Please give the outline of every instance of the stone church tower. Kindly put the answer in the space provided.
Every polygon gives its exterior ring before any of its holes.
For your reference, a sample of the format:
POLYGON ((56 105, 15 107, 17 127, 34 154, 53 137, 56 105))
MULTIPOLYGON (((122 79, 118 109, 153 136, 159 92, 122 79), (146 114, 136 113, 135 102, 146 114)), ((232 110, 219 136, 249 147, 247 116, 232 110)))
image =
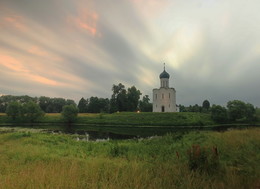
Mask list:
POLYGON ((153 112, 177 112, 176 101, 176 92, 174 88, 169 88, 169 80, 170 76, 165 70, 165 64, 164 67, 164 71, 160 74, 159 79, 160 77, 160 85, 161 85, 159 89, 153 89, 153 112))

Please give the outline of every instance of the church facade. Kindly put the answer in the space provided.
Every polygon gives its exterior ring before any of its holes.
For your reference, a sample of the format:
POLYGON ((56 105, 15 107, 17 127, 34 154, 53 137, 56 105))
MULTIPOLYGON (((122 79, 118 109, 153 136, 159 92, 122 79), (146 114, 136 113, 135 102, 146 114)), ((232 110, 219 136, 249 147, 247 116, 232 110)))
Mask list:
POLYGON ((153 89, 153 112, 177 112, 176 101, 176 92, 174 88, 169 88, 169 81, 170 75, 165 71, 165 67, 164 66, 164 71, 160 74, 159 79, 160 77, 160 88, 158 89, 153 89))

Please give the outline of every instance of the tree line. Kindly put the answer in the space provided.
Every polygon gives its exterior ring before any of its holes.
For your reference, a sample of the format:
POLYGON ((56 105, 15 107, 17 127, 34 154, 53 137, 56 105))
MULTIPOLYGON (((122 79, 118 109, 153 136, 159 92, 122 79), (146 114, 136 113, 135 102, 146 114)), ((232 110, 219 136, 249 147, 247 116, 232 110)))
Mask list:
POLYGON ((241 123, 246 122, 252 122, 257 121, 256 110, 256 109, 252 104, 243 102, 243 101, 238 100, 234 100, 227 102, 226 108, 225 106, 223 106, 212 104, 214 105, 210 106, 210 102, 208 100, 204 100, 201 107, 197 104, 186 107, 182 105, 179 105, 180 112, 195 112, 210 113, 211 115, 212 120, 216 122, 217 123, 232 123, 237 122, 241 123))
MULTIPOLYGON (((112 85, 112 94, 110 99, 106 98, 91 97, 86 99, 82 97, 77 105, 74 100, 61 98, 52 98, 43 96, 39 97, 31 97, 26 95, 20 96, 5 95, 0 97, 0 112, 6 112, 8 116, 17 121, 22 120, 29 122, 33 122, 40 117, 44 115, 44 113, 59 113, 64 112, 64 106, 67 112, 67 110, 73 109, 73 112, 88 113, 111 113, 124 111, 129 112, 137 111, 148 112, 152 112, 152 103, 150 103, 149 95, 144 95, 142 99, 140 100, 142 93, 134 86, 127 88, 121 83, 117 85, 112 85)), ((198 112, 211 114, 211 118, 217 123, 249 122, 253 122, 257 120, 256 113, 256 109, 252 104, 237 100, 229 101, 226 107, 215 105, 210 106, 210 102, 208 100, 204 100, 201 106, 197 104, 186 107, 182 105, 179 105, 180 112, 198 112)))
POLYGON ((6 95, 2 95, 4 96, 0 96, 0 112, 4 113, 5 112, 6 112, 8 105, 12 102, 19 102, 21 105, 26 104, 30 102, 33 102, 39 105, 42 111, 43 111, 46 113, 59 113, 62 111, 62 107, 66 105, 76 105, 75 101, 70 99, 58 98, 52 98, 43 96, 39 97, 31 97, 27 95, 18 96, 6 95))
POLYGON ((44 96, 38 97, 31 97, 27 95, 19 96, 6 95, 0 96, 0 112, 5 113, 9 104, 13 102, 17 102, 22 106, 27 103, 32 102, 38 105, 43 112, 48 113, 61 113, 63 106, 68 105, 72 105, 77 107, 80 113, 100 113, 102 112, 107 113, 111 113, 119 111, 126 111, 131 112, 139 110, 145 112, 152 112, 152 103, 151 103, 148 95, 143 96, 142 100, 139 99, 142 94, 135 86, 129 87, 127 90, 121 82, 117 85, 113 84, 112 89, 112 94, 110 99, 106 98, 92 97, 85 99, 83 96, 79 101, 77 105, 74 100, 61 98, 53 98, 44 96))
POLYGON ((123 112, 121 111, 130 112, 137 111, 139 110, 143 112, 151 112, 152 110, 152 103, 150 103, 150 100, 148 95, 144 95, 141 101, 139 97, 143 94, 134 86, 130 87, 127 90, 125 87, 121 82, 117 85, 113 84, 112 88, 112 92, 111 99, 105 98, 91 97, 87 99, 86 99, 82 97, 79 102, 78 104, 78 108, 80 113, 98 113, 102 112, 106 113, 123 112))

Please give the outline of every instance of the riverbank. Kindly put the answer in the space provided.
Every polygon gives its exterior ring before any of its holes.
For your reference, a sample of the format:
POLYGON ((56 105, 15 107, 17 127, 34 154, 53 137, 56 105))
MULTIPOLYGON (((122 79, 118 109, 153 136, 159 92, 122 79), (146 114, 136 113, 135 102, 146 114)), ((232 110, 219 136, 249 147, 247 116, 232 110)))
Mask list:
POLYGON ((205 131, 213 130, 214 131, 225 131, 229 129, 259 127, 259 124, 224 124, 218 125, 211 120, 210 114, 185 112, 173 113, 151 113, 123 112, 110 114, 79 114, 76 122, 72 124, 72 128, 68 128, 62 119, 61 114, 57 113, 53 114, 47 114, 40 120, 34 123, 24 123, 22 122, 18 123, 11 120, 4 114, 0 114, 0 127, 13 127, 32 128, 49 130, 55 132, 76 133, 95 132, 99 135, 105 134, 108 138, 110 134, 123 135, 131 135, 132 137, 147 137, 157 135, 163 135, 174 132, 187 132, 196 130, 205 131))
MULTIPOLYGON (((154 126, 187 126, 192 125, 197 126, 208 125, 212 125, 215 123, 210 119, 210 114, 200 113, 183 112, 173 113, 153 113, 151 112, 147 113, 143 112, 139 113, 135 112, 121 112, 119 113, 107 114, 103 113, 89 114, 85 113, 79 114, 77 119, 76 124, 97 124, 119 126, 126 125, 139 126, 137 125, 154 126)), ((41 120, 37 120, 36 124, 56 124, 63 123, 62 117, 58 112, 53 114, 46 114, 41 120)), ((12 120, 5 115, 7 114, 0 114, 0 124, 7 124, 7 123, 11 124, 12 120)))
POLYGON ((77 141, 73 136, 64 134, 58 135, 42 133, 34 133, 30 131, 26 131, 0 134, 0 165, 1 169, 0 180, 0 188, 50 188, 169 188, 255 188, 259 187, 260 181, 260 167, 259 163, 260 155, 259 151, 260 147, 260 129, 254 128, 255 129, 233 130, 225 132, 194 132, 169 134, 165 136, 146 139, 125 140, 119 141, 95 142, 77 141), (204 157, 205 161, 196 158, 196 154, 200 157, 204 157))

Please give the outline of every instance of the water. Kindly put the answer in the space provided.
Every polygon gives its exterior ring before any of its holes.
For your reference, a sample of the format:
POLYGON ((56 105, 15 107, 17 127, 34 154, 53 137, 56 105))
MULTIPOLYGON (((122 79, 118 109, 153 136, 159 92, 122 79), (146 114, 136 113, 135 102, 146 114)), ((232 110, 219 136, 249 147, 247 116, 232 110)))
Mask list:
POLYGON ((0 127, 0 133, 13 132, 39 132, 57 134, 68 134, 74 136, 75 140, 82 141, 98 141, 100 142, 112 140, 137 139, 144 138, 148 138, 154 136, 160 136, 164 135, 168 133, 181 133, 183 134, 194 130, 201 131, 209 131, 209 130, 213 131, 222 132, 233 128, 235 129, 248 128, 248 126, 242 126, 226 125, 206 127, 205 126, 201 127, 185 126, 174 127, 170 127, 150 126, 111 126, 91 125, 93 126, 86 125, 78 127, 76 126, 69 130, 63 130, 45 129, 46 125, 44 126, 38 126, 38 129, 34 128, 18 127, 0 127))

